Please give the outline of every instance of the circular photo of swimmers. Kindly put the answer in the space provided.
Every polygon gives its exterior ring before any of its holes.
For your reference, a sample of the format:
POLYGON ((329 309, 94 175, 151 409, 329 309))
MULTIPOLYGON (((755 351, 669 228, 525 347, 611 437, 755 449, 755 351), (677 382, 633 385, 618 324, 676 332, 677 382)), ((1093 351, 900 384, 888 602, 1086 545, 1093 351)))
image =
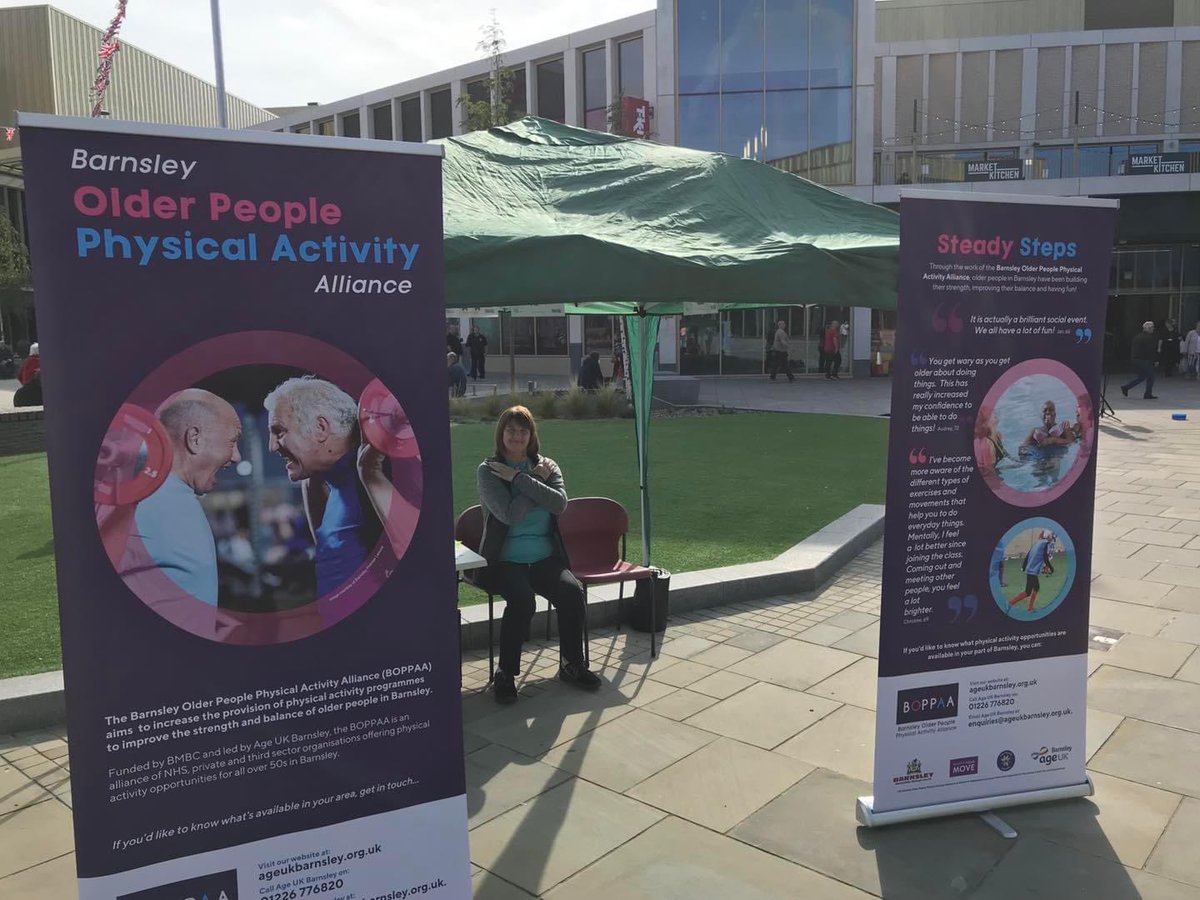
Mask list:
POLYGON ((372 596, 406 552, 419 518, 423 488, 421 457, 412 426, 395 395, 360 362, 328 344, 304 336, 278 332, 251 332, 223 336, 194 346, 163 363, 136 388, 112 419, 98 452, 93 485, 97 524, 106 554, 126 586, 154 612, 191 634, 225 643, 259 645, 289 642, 320 632, 358 609, 372 596))
POLYGON ((1036 621, 1049 615, 1060 605, 1071 587, 1075 576, 1077 559, 1074 544, 1061 525, 1051 519, 1039 517, 1024 520, 1008 530, 993 551, 989 581, 994 600, 1007 617, 1021 621, 1036 621))
POLYGON ((1092 401, 1079 377, 1065 365, 1049 359, 1034 359, 1012 366, 989 390, 980 407, 975 423, 974 452, 978 469, 989 487, 1006 502, 1019 507, 1039 506, 1058 498, 1076 481, 1086 466, 1095 444, 1095 419, 1092 401))

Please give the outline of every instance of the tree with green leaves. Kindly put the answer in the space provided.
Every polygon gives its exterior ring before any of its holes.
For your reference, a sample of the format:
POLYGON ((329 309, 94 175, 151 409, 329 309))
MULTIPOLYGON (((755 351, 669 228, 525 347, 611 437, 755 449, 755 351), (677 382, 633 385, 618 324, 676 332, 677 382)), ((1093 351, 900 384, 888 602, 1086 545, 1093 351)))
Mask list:
POLYGON ((28 251, 21 236, 6 215, 0 214, 0 288, 19 288, 29 286, 30 272, 28 251))
POLYGON ((507 43, 493 8, 490 21, 481 27, 482 38, 477 47, 489 57, 489 76, 482 82, 487 92, 488 100, 477 100, 464 93, 457 102, 463 109, 463 126, 466 131, 478 131, 510 123, 513 119, 512 98, 514 78, 512 70, 504 67, 503 52, 507 43))
MULTIPOLYGON (((6 293, 29 289, 30 281, 29 255, 23 238, 4 213, 0 209, 0 302, 6 293)), ((4 326, 4 317, 0 313, 0 344, 8 340, 4 326)))

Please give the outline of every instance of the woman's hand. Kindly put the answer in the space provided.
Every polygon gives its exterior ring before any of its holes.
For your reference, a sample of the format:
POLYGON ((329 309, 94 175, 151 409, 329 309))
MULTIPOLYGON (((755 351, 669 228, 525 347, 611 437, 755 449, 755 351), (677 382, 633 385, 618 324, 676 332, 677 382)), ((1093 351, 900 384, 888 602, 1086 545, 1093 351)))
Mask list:
POLYGON ((516 468, 511 467, 503 463, 493 460, 489 460, 487 464, 490 470, 501 479, 507 482, 511 483, 519 472, 516 468))
POLYGON ((544 481, 548 479, 553 470, 551 464, 546 460, 542 460, 531 470, 530 474, 544 481))
POLYGON ((383 468, 387 456, 365 441, 360 446, 357 456, 357 468, 361 479, 365 484, 378 479, 387 480, 383 468))

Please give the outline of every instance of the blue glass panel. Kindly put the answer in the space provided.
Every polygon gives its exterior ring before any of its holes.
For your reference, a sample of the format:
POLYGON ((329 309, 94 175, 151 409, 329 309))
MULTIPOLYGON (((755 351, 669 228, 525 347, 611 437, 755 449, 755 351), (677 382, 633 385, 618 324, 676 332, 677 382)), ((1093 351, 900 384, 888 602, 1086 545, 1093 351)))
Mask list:
POLYGON ((803 154, 808 150, 808 92, 795 90, 770 92, 766 96, 766 140, 767 147, 766 160, 773 161, 803 154))
POLYGON ((766 86, 768 90, 804 88, 808 87, 808 68, 809 0, 765 0, 766 60, 766 86))
POLYGON ((811 145, 814 150, 850 142, 853 133, 852 116, 852 89, 828 89, 810 92, 811 102, 811 145))
POLYGON ((854 0, 811 0, 810 31, 811 87, 842 86, 852 86, 854 52, 854 0))
POLYGON ((721 83, 723 92, 755 90, 761 90, 763 86, 764 65, 763 0, 722 0, 721 7, 722 72, 721 83))
POLYGON ((1094 147, 1082 145, 1079 149, 1079 177, 1103 177, 1109 175, 1110 155, 1110 148, 1106 146, 1094 147))
POLYGON ((719 27, 718 0, 685 0, 677 5, 678 53, 678 85, 680 94, 710 92, 716 91, 719 86, 719 27))
POLYGON ((711 151, 720 151, 720 98, 717 94, 679 96, 679 145, 688 148, 711 151))
POLYGON ((722 105, 722 134, 721 151, 733 156, 762 160, 763 126, 763 95, 760 91, 755 93, 723 94, 721 99, 722 105))
POLYGON ((618 60, 619 92, 620 96, 635 98, 644 98, 643 42, 641 38, 622 42, 618 46, 618 60))

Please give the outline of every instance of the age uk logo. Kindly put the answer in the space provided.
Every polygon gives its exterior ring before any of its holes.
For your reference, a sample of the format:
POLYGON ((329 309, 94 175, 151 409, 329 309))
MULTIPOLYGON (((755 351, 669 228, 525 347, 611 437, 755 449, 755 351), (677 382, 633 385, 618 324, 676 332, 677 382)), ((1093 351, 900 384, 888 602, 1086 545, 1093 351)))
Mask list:
POLYGON ((938 719, 953 718, 957 716, 959 687, 959 683, 953 683, 915 688, 899 691, 897 695, 897 704, 896 725, 938 719))

